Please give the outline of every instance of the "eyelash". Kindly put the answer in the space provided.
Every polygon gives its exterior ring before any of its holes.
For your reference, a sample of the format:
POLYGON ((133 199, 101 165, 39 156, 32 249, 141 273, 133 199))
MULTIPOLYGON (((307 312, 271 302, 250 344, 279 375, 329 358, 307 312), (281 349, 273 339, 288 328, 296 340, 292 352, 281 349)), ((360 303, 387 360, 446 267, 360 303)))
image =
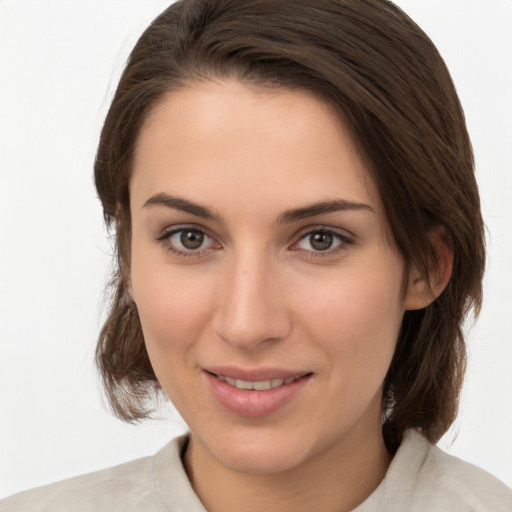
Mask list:
POLYGON ((174 254, 181 257, 194 257, 203 256, 204 249, 199 248, 198 250, 182 250, 174 247, 171 242, 171 239, 174 235, 185 232, 192 232, 203 236, 213 241, 215 240, 205 231, 199 227, 191 226, 180 226, 165 232, 155 240, 163 245, 165 249, 174 254))
POLYGON ((317 228, 311 229, 301 235, 298 241, 292 245, 292 250, 302 251, 308 254, 308 257, 318 258, 319 257, 326 257, 335 255, 342 251, 346 250, 348 247, 354 243, 354 239, 346 234, 332 228, 318 227, 317 228), (333 248, 329 248, 325 250, 310 250, 298 248, 293 248, 299 244, 299 243, 315 234, 328 235, 333 236, 333 242, 338 242, 340 243, 333 248))
MULTIPOLYGON (((314 258, 330 256, 347 249, 347 247, 354 243, 353 238, 333 228, 317 227, 301 234, 298 239, 291 245, 290 250, 297 251, 301 251, 314 258), (316 234, 327 235, 333 236, 333 240, 340 243, 333 248, 329 248, 325 250, 314 250, 302 249, 296 246, 309 237, 316 234)), ((174 235, 185 232, 192 232, 205 237, 211 240, 219 247, 221 246, 204 230, 198 227, 192 226, 180 226, 165 232, 156 239, 165 249, 174 254, 181 257, 199 257, 203 256, 204 251, 211 248, 203 248, 184 250, 179 249, 172 245, 170 240, 174 235)))

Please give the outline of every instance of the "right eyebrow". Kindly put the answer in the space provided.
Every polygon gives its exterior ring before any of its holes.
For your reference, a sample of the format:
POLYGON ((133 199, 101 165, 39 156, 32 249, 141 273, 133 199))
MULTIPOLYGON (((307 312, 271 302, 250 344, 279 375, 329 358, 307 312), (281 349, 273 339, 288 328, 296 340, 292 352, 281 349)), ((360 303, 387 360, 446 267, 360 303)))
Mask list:
POLYGON ((198 204, 185 199, 164 193, 159 193, 152 196, 144 203, 143 208, 149 208, 161 206, 188 213, 201 218, 214 221, 221 222, 222 219, 220 214, 211 208, 198 204))

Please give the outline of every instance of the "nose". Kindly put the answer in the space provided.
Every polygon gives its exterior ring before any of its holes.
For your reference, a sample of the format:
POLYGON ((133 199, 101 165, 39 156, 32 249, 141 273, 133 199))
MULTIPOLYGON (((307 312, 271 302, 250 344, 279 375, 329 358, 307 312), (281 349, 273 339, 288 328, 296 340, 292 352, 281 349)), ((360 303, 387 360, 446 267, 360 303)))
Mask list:
POLYGON ((281 340, 288 336, 291 328, 291 317, 286 305, 285 296, 281 284, 279 265, 267 257, 253 254, 233 256, 222 274, 221 289, 219 293, 218 305, 213 322, 214 331, 226 342, 235 347, 246 350, 253 350, 261 348, 264 344, 281 340))

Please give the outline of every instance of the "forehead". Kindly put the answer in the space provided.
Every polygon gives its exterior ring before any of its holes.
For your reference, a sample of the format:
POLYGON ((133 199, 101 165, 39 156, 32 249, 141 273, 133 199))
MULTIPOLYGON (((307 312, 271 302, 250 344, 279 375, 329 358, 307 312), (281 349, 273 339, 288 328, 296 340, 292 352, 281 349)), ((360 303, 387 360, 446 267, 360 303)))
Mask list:
POLYGON ((321 200, 325 201, 341 197, 346 200, 371 203, 374 209, 380 209, 380 199, 349 130, 331 107, 319 99, 304 91, 277 89, 268 90, 242 84, 235 81, 202 82, 167 94, 154 108, 142 127, 138 140, 130 189, 134 200, 139 203, 155 193, 165 192, 198 198, 216 203, 225 201, 227 193, 235 193, 252 199, 251 204, 256 204, 259 197, 268 208, 274 205, 282 210, 321 200))

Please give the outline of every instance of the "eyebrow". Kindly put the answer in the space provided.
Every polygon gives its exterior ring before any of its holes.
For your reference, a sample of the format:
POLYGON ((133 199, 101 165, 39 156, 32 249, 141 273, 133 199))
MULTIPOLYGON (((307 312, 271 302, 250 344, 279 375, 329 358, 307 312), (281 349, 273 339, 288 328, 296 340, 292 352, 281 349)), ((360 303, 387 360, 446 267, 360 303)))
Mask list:
POLYGON ((144 203, 143 207, 155 207, 162 206, 176 210, 185 212, 204 219, 220 222, 222 219, 221 215, 212 209, 198 204, 185 199, 169 195, 165 193, 158 193, 151 197, 144 203))
MULTIPOLYGON (((288 210, 283 213, 277 218, 277 222, 282 224, 286 223, 290 223, 307 218, 339 211, 365 211, 374 212, 373 208, 367 204, 340 199, 314 203, 304 207, 288 210)), ((222 222, 222 216, 217 212, 210 208, 179 197, 174 196, 164 193, 158 193, 151 197, 144 203, 143 207, 156 207, 161 206, 188 213, 201 218, 218 222, 222 222)))
POLYGON ((278 217, 278 223, 289 223, 307 218, 339 211, 363 211, 374 212, 373 208, 367 204, 340 199, 338 200, 334 200, 316 203, 303 207, 286 211, 278 217))

